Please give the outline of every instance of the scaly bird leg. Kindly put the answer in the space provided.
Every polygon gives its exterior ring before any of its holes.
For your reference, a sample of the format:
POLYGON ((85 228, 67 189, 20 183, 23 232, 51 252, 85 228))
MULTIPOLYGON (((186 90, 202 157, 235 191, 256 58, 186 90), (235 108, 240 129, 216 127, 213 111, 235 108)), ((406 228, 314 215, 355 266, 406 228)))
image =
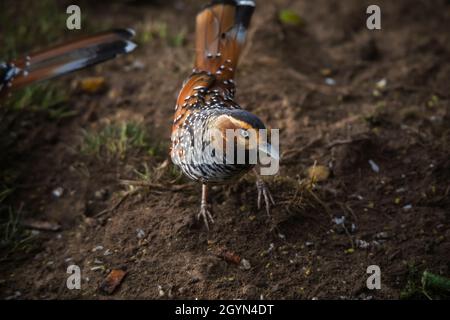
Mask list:
POLYGON ((270 204, 275 205, 275 202, 270 192, 270 191, 255 169, 253 170, 256 175, 257 179, 256 184, 258 192, 258 196, 257 205, 258 211, 261 207, 262 197, 264 197, 266 212, 269 217, 271 217, 270 210, 270 204))
POLYGON ((208 232, 209 230, 209 225, 208 221, 209 219, 210 223, 214 223, 214 220, 209 210, 208 195, 208 188, 206 184, 202 184, 202 193, 201 206, 199 214, 198 213, 197 218, 199 221, 202 217, 208 232))

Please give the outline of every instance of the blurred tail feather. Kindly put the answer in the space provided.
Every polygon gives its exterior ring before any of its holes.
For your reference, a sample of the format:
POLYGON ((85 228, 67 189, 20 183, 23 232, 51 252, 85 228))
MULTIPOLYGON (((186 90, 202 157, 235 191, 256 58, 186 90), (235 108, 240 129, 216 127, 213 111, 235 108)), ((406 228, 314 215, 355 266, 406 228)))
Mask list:
POLYGON ((14 77, 5 80, 11 89, 18 89, 26 85, 55 77, 88 67, 113 58, 120 54, 128 53, 134 50, 136 46, 131 40, 134 35, 134 31, 130 29, 119 29, 83 38, 32 54, 9 64, 10 68, 14 68, 14 77))
POLYGON ((244 45, 247 31, 255 6, 254 1, 234 0, 215 0, 197 15, 196 24, 196 55, 195 68, 200 71, 204 71, 216 74, 218 78, 227 79, 233 78, 240 54, 244 45))

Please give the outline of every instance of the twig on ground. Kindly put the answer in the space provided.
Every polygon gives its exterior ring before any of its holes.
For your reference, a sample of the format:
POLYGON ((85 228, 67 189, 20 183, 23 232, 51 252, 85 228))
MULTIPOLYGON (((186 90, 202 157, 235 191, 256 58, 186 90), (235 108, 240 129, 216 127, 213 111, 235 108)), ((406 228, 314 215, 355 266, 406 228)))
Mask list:
POLYGON ((110 208, 104 210, 94 215, 95 218, 99 217, 103 215, 111 212, 115 210, 131 195, 135 193, 140 190, 140 188, 136 188, 128 191, 110 208))
POLYGON ((289 149, 283 152, 281 156, 282 159, 284 160, 288 160, 293 157, 303 152, 308 149, 321 140, 322 140, 323 136, 322 132, 318 137, 315 138, 310 141, 304 146, 300 148, 295 148, 289 149))
POLYGON ((146 187, 163 190, 167 191, 171 191, 175 192, 184 190, 188 187, 192 185, 193 184, 172 185, 165 185, 157 183, 153 183, 148 181, 130 180, 119 180, 119 183, 123 185, 132 186, 146 187))
POLYGON ((362 138, 349 139, 341 140, 337 140, 330 143, 327 146, 328 149, 334 148, 334 147, 342 145, 349 144, 356 142, 365 141, 370 139, 366 137, 362 137, 362 138))
POLYGON ((323 207, 329 216, 331 219, 332 217, 329 207, 321 200, 320 199, 314 192, 308 189, 307 190, 312 197, 323 207))

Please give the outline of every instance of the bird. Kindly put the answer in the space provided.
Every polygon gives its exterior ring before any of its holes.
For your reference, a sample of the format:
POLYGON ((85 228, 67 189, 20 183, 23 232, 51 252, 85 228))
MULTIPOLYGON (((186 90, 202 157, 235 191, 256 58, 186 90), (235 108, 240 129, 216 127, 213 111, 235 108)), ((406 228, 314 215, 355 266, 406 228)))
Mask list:
POLYGON ((236 89, 234 77, 237 65, 244 46, 247 33, 255 6, 255 1, 223 0, 214 0, 196 15, 195 54, 194 67, 190 75, 184 82, 177 99, 171 133, 171 147, 170 154, 172 161, 190 179, 200 183, 202 187, 200 210, 197 216, 197 220, 203 220, 207 231, 214 220, 208 196, 209 187, 216 184, 231 183, 252 170, 258 175, 256 183, 258 194, 257 206, 260 210, 263 197, 267 213, 270 217, 270 206, 276 204, 268 188, 255 169, 255 164, 249 161, 249 152, 256 150, 278 160, 278 151, 256 134, 257 145, 249 142, 250 133, 266 129, 265 124, 255 115, 244 109, 236 102, 235 95, 236 89), (232 152, 231 157, 236 160, 236 147, 243 147, 245 151, 245 160, 237 163, 224 161, 232 152), (223 150, 223 145, 229 143, 234 146, 234 150, 215 155, 216 150, 223 150), (238 133, 231 139, 226 136, 227 129, 238 133))
POLYGON ((123 28, 99 33, 74 40, 19 58, 10 62, 0 62, 0 98, 10 95, 12 91, 17 90, 33 83, 61 76, 114 58, 118 55, 132 52, 138 46, 131 40, 135 35, 134 29, 127 29, 123 28))

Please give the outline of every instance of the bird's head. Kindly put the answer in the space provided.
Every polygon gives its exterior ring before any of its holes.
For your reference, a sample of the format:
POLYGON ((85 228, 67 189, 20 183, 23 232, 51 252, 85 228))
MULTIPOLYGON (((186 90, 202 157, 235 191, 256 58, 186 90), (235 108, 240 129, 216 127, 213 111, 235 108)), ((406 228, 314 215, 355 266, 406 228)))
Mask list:
POLYGON ((261 129, 266 129, 264 123, 255 115, 247 111, 240 109, 234 109, 215 118, 211 124, 209 129, 214 129, 214 134, 212 135, 211 142, 214 147, 224 148, 221 150, 227 150, 226 147, 229 144, 234 144, 234 150, 241 148, 241 150, 245 149, 247 151, 257 151, 265 153, 267 156, 278 159, 278 153, 271 146, 269 142, 270 137, 262 132, 261 129))

